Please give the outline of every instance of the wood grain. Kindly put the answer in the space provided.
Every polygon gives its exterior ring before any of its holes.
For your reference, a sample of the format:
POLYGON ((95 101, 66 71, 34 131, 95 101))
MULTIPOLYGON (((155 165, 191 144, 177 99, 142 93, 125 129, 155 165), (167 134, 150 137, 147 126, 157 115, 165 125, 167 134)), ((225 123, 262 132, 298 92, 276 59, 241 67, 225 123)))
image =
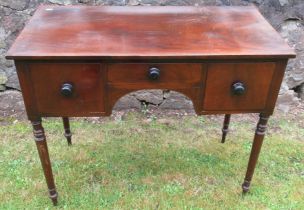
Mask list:
POLYGON ((265 108, 270 87, 274 71, 276 66, 275 63, 268 62, 264 63, 212 63, 208 65, 207 79, 206 84, 204 104, 204 110, 209 111, 214 110, 218 111, 223 110, 236 110, 240 111, 245 110, 262 110, 265 108), (237 96, 232 94, 231 90, 231 86, 234 81, 239 81, 243 82, 246 88, 246 91, 244 95, 237 96))
POLYGON ((174 86, 178 87, 183 86, 199 86, 201 81, 202 69, 201 64, 175 63, 167 63, 165 64, 161 63, 139 64, 135 63, 131 64, 127 63, 128 64, 107 64, 107 82, 110 84, 121 84, 119 85, 128 84, 132 84, 136 83, 138 85, 151 85, 151 87, 155 87, 160 84, 164 84, 164 83, 168 86, 174 86), (148 78, 148 73, 149 69, 153 67, 157 67, 160 71, 160 78, 154 81, 148 78))
POLYGON ((43 170, 46 181, 48 187, 49 195, 54 205, 57 205, 57 200, 58 196, 53 176, 52 168, 47 145, 45 133, 40 119, 39 121, 33 121, 31 122, 33 127, 33 132, 37 148, 39 156, 43 170))
POLYGON ((248 163, 246 174, 244 181, 242 185, 243 192, 246 193, 249 191, 251 182, 254 172, 259 156, 262 146, 267 127, 267 123, 269 118, 269 114, 262 114, 261 112, 260 116, 256 129, 254 138, 251 151, 250 156, 248 163))
POLYGON ((37 105, 38 113, 43 116, 92 116, 105 111, 104 104, 104 86, 101 74, 101 64, 69 64, 59 63, 55 64, 39 63, 31 63, 29 66, 31 76, 33 91, 34 91, 37 105), (65 97, 60 94, 61 85, 66 82, 73 84, 74 90, 72 97, 65 97))
POLYGON ((143 6, 139 7, 75 6, 41 6, 21 33, 7 54, 7 59, 77 59, 81 58, 90 59, 151 59, 155 58, 196 59, 270 58, 285 58, 294 57, 295 53, 288 46, 279 35, 253 6, 243 7, 176 7, 172 6, 160 7, 143 6))
POLYGON ((40 119, 39 113, 37 109, 37 103, 32 83, 30 71, 29 72, 28 66, 26 62, 18 61, 16 61, 15 64, 17 71, 18 78, 22 92, 22 94, 26 110, 27 115, 29 120, 34 121, 39 121, 40 119))

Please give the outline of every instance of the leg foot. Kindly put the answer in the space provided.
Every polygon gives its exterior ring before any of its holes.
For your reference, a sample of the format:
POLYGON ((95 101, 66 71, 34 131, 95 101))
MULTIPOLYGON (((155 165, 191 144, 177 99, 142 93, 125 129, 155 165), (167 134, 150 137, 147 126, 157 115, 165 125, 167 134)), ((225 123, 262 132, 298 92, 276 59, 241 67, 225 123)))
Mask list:
POLYGON ((43 127, 42 128, 41 120, 37 121, 32 121, 33 131, 37 148, 44 174, 47 184, 49 191, 49 195, 54 205, 58 204, 57 203, 57 200, 58 194, 57 194, 53 176, 48 150, 46 139, 43 127))
POLYGON ((72 144, 71 138, 72 136, 70 129, 69 118, 65 117, 63 117, 62 120, 63 120, 64 128, 65 131, 64 135, 66 138, 69 146, 70 145, 72 144))
POLYGON ((53 205, 56 206, 57 205, 57 201, 58 195, 56 189, 53 189, 49 190, 49 196, 52 201, 53 205))
POLYGON ((229 130, 229 126, 231 115, 232 114, 226 114, 224 119, 222 131, 222 138, 221 143, 225 143, 226 136, 229 130))
POLYGON ((259 155, 262 145, 267 126, 268 118, 269 120, 269 115, 267 114, 260 114, 259 122, 258 122, 254 138, 253 142, 250 156, 247 168, 246 176, 245 177, 244 182, 242 185, 243 192, 245 193, 249 191, 250 185, 254 172, 259 155))
POLYGON ((243 193, 247 193, 249 191, 250 187, 250 182, 245 180, 242 185, 243 193))

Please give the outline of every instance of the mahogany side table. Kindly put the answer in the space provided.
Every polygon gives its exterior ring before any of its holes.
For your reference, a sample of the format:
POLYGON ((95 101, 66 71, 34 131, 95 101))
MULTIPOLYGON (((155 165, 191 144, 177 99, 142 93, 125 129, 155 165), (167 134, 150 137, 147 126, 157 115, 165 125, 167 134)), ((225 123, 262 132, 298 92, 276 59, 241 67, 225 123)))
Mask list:
POLYGON ((191 99, 197 115, 214 114, 225 114, 222 142, 225 142, 231 114, 238 113, 260 113, 244 182, 242 185, 243 193, 248 191, 261 148, 268 118, 272 115, 288 59, 295 57, 294 51, 285 43, 254 6, 242 7, 137 7, 49 6, 40 6, 34 15, 9 50, 7 57, 15 62, 28 117, 32 124, 34 136, 47 184, 50 197, 55 205, 58 201, 44 130, 41 123, 41 117, 62 117, 67 140, 71 145, 71 135, 68 117, 109 116, 116 101, 125 94, 142 89, 167 89, 180 92, 191 99))

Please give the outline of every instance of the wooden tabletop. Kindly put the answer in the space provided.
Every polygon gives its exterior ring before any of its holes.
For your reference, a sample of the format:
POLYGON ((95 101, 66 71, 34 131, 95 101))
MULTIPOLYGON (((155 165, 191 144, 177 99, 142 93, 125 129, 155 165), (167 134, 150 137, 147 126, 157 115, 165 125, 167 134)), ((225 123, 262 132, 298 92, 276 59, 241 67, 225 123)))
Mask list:
POLYGON ((165 6, 161 7, 151 6, 125 7, 105 6, 40 6, 34 15, 19 36, 7 54, 7 58, 12 59, 77 59, 81 58, 90 59, 147 59, 159 58, 170 59, 210 59, 261 58, 288 58, 296 56, 294 52, 263 17, 254 6, 242 7, 179 7, 165 6))

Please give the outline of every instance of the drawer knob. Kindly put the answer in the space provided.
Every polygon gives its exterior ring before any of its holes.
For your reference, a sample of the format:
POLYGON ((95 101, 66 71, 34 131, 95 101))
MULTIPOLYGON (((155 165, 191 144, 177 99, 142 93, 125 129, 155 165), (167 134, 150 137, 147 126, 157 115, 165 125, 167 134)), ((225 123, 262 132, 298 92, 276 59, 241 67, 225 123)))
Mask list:
POLYGON ((73 85, 69 83, 64 83, 63 85, 62 83, 61 90, 61 94, 66 97, 68 97, 72 96, 73 92, 73 85))
POLYGON ((153 67, 149 69, 148 76, 151 80, 155 80, 159 79, 160 75, 160 70, 158 68, 154 67, 153 67))
POLYGON ((246 90, 245 85, 241 82, 237 81, 239 82, 234 82, 232 85, 232 93, 235 95, 239 95, 237 96, 242 95, 244 94, 246 90))

